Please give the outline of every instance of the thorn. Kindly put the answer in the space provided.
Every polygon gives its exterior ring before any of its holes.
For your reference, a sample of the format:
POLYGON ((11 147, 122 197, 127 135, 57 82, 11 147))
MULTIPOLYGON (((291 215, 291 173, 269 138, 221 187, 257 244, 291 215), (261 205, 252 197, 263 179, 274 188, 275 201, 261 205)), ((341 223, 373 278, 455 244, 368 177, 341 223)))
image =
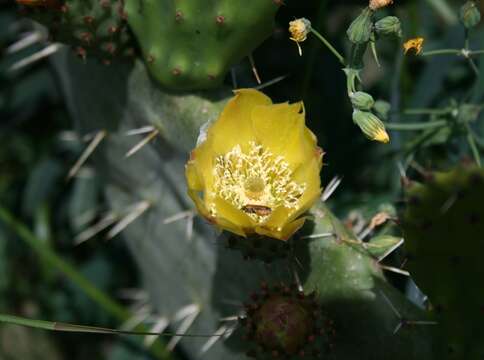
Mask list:
POLYGON ((133 155, 146 145, 152 140, 159 134, 159 130, 155 129, 150 133, 143 139, 132 148, 125 154, 125 158, 127 158, 133 155))
POLYGON ((308 235, 301 237, 301 239, 313 239, 322 238, 331 237, 335 236, 335 234, 331 232, 327 232, 329 233, 323 233, 308 235))
POLYGON ((127 136, 140 135, 145 134, 151 132, 155 130, 155 127, 153 126, 146 126, 139 128, 130 130, 124 133, 126 134, 123 134, 127 136))
POLYGON ((106 136, 108 132, 105 130, 100 130, 89 144, 85 150, 81 155, 77 161, 70 170, 65 180, 69 180, 76 175, 82 166, 87 160, 106 136))
POLYGON ((7 47, 5 51, 6 54, 12 54, 16 52, 20 51, 35 44, 46 40, 45 36, 39 31, 35 31, 28 33, 22 38, 16 42, 7 47))
POLYGON ((232 85, 234 90, 238 88, 237 80, 236 75, 235 69, 232 67, 230 71, 231 75, 232 85))
MULTIPOLYGON (((383 260, 392 253, 404 243, 404 239, 402 237, 401 240, 396 244, 389 249, 382 255, 377 259, 379 261, 377 262, 381 262, 383 260)), ((403 265, 402 266, 403 268, 403 265)))
MULTIPOLYGON (((159 333, 163 333, 169 325, 169 321, 168 319, 164 317, 160 317, 151 328, 149 328, 148 332, 159 333)), ((144 340, 144 346, 149 347, 160 337, 156 335, 149 335, 151 336, 146 336, 144 340)))
POLYGON ((289 75, 290 74, 286 74, 275 78, 271 80, 254 87, 254 89, 260 90, 275 84, 280 82, 287 78, 289 75))
POLYGON ((151 205, 151 203, 145 200, 138 203, 133 206, 133 210, 123 217, 107 234, 106 239, 112 239, 126 228, 130 224, 142 215, 145 211, 149 209, 151 205))
POLYGON ((380 263, 380 268, 382 268, 384 270, 392 272, 406 276, 410 277, 410 273, 408 271, 404 270, 394 267, 382 265, 380 263))
POLYGON ((178 335, 173 337, 167 345, 168 351, 173 351, 176 346, 181 339, 183 334, 185 334, 189 329, 200 313, 200 309, 199 305, 193 304, 188 306, 181 309, 175 316, 174 321, 180 320, 180 316, 183 321, 177 329, 176 332, 178 335))
POLYGON ((324 202, 328 200, 339 186, 341 183, 343 178, 341 177, 335 176, 326 187, 323 192, 321 199, 324 202))
POLYGON ((100 220, 97 223, 78 234, 74 239, 74 243, 76 246, 90 239, 96 235, 116 222, 120 217, 113 213, 109 213, 100 220))
POLYGON ((200 355, 202 355, 205 353, 223 337, 228 330, 229 328, 225 325, 223 325, 217 329, 214 333, 212 337, 206 342, 200 350, 200 355))
POLYGON ((258 73, 257 68, 256 68, 254 59, 251 53, 248 57, 251 65, 252 71, 255 77, 258 84, 260 85, 262 83, 258 73))
POLYGON ((22 59, 10 66, 7 72, 11 73, 37 62, 55 53, 61 48, 61 44, 57 43, 53 43, 45 47, 41 51, 36 52, 29 56, 22 59))

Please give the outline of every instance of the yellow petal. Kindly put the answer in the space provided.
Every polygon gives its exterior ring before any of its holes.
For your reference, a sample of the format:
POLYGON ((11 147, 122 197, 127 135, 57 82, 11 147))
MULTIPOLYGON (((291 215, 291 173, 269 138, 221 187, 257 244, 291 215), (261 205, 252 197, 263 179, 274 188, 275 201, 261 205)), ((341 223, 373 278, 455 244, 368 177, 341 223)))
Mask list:
POLYGON ((213 199, 217 216, 217 224, 221 227, 245 237, 249 233, 248 229, 254 228, 255 223, 246 213, 238 209, 234 206, 228 202, 218 196, 213 199))
POLYGON ((253 109, 252 114, 252 121, 254 129, 254 134, 257 141, 274 154, 283 156, 293 169, 304 160, 305 153, 308 149, 308 144, 305 138, 304 112, 301 103, 292 104, 284 103, 268 106, 258 106, 253 109))
POLYGON ((262 226, 256 228, 256 232, 261 235, 263 235, 281 240, 286 241, 296 232, 303 226, 306 219, 305 217, 302 217, 286 224, 285 226, 280 229, 274 228, 270 228, 262 226))
POLYGON ((219 155, 229 151, 239 143, 243 149, 249 141, 253 140, 253 131, 251 119, 251 114, 254 107, 262 105, 268 105, 272 104, 271 99, 259 91, 252 89, 240 89, 235 92, 235 97, 229 101, 219 118, 211 127, 208 132, 208 138, 211 138, 213 150, 219 155))

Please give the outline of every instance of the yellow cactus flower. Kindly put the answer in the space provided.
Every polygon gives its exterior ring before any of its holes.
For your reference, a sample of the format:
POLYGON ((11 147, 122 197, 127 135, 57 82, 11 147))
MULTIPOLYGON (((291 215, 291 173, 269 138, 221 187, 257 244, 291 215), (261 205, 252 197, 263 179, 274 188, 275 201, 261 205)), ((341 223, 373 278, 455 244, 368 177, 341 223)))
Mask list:
POLYGON ((299 55, 302 56, 302 49, 299 43, 305 41, 308 35, 311 30, 311 22, 307 19, 302 18, 289 22, 289 26, 290 38, 291 40, 295 41, 298 47, 299 55))
POLYGON ((209 127, 205 139, 192 151, 186 167, 186 175, 189 194, 201 215, 219 228, 246 237, 253 233, 287 241, 306 221, 303 215, 319 197, 321 192, 319 175, 322 165, 322 151, 317 145, 315 136, 305 125, 305 115, 302 102, 291 104, 285 103, 275 104, 261 92, 251 89, 242 89, 235 92, 235 97, 230 100, 218 119, 209 127))
POLYGON ((403 44, 404 52, 406 55, 410 50, 414 50, 416 55, 420 54, 423 48, 424 41, 424 37, 419 37, 411 39, 410 39, 403 44))

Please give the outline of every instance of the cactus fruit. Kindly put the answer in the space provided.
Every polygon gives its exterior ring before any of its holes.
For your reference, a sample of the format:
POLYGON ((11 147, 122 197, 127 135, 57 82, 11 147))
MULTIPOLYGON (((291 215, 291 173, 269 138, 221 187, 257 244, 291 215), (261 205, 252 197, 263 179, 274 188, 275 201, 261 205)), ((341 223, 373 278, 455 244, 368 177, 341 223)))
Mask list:
POLYGON ((405 210, 403 222, 406 249, 408 253, 408 267, 418 286, 429 297, 432 309, 441 328, 445 340, 441 350, 441 358, 452 359, 481 360, 484 356, 484 326, 481 320, 484 307, 484 288, 481 283, 484 276, 484 268, 481 257, 484 250, 484 208, 482 204, 484 199, 484 171, 472 166, 455 168, 451 172, 430 174, 425 184, 411 182, 405 190, 408 204, 405 210))
POLYGON ((306 295, 300 290, 296 284, 290 287, 282 285, 278 285, 271 287, 264 282, 261 287, 261 292, 251 294, 252 302, 246 305, 247 316, 240 320, 246 332, 245 336, 255 344, 254 348, 248 351, 247 355, 258 359, 279 357, 284 355, 288 357, 295 355, 300 357, 309 356, 318 356, 329 351, 331 347, 331 338, 334 332, 331 321, 325 320, 318 304, 314 299, 314 294, 306 295))
POLYGON ((116 58, 129 58, 135 55, 135 50, 131 41, 131 35, 127 26, 124 8, 124 0, 81 0, 47 1, 43 0, 33 1, 17 0, 26 15, 46 26, 49 30, 52 40, 69 45, 80 58, 84 59, 89 56, 97 58, 107 65, 111 64, 116 58))
POLYGON ((162 0, 158 1, 126 0, 126 7, 129 24, 137 38, 152 76, 165 87, 173 89, 185 89, 208 88, 220 85, 230 66, 247 55, 271 33, 275 14, 281 2, 270 0, 216 0, 209 3, 198 0, 162 0))

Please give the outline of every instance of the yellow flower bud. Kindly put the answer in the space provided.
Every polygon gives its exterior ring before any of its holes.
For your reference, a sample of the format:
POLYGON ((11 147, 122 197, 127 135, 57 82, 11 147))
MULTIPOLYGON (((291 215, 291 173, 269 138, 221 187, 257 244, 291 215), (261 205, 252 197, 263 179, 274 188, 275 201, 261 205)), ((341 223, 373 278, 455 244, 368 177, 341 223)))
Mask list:
POLYGON ((372 113, 367 111, 354 110, 353 115, 353 120, 355 124, 359 126, 363 133, 371 140, 378 141, 384 143, 388 143, 390 140, 389 136, 382 121, 378 117, 372 113))
POLYGON ((371 9, 374 11, 387 6, 393 4, 393 0, 370 0, 369 5, 370 9, 371 9))
POLYGON ((308 35, 311 30, 311 23, 308 19, 304 18, 300 18, 290 22, 289 25, 289 31, 291 36, 290 39, 296 42, 299 50, 299 54, 302 55, 302 50, 299 43, 305 41, 308 35))
POLYGON ((410 39, 403 44, 403 46, 405 54, 407 54, 410 50, 414 50, 416 55, 420 54, 422 50, 424 42, 424 38, 422 37, 418 37, 416 38, 410 39))
POLYGON ((316 145, 316 137, 305 125, 305 116, 302 103, 290 104, 273 104, 269 98, 260 92, 252 89, 237 90, 235 97, 229 101, 219 118, 208 129, 206 138, 192 152, 186 167, 186 175, 188 186, 188 192, 202 216, 220 229, 228 231, 244 237, 257 234, 287 241, 304 223, 305 219, 303 215, 320 196, 321 187, 319 174, 322 166, 322 150, 316 145))

